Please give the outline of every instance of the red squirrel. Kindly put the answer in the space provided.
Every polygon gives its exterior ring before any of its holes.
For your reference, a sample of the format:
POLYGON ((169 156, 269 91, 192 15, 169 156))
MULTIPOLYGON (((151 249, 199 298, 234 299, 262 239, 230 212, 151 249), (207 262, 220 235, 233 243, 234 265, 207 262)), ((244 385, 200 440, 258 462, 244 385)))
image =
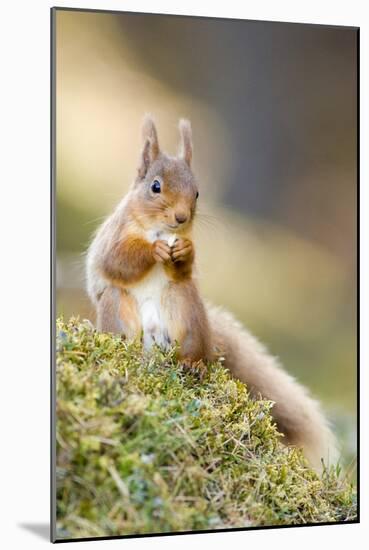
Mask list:
POLYGON ((142 336, 144 349, 149 349, 155 344, 167 349, 177 342, 180 362, 193 368, 215 359, 219 351, 224 358, 224 363, 234 376, 246 383, 252 396, 261 396, 274 402, 272 414, 286 444, 302 447, 307 458, 316 469, 321 469, 321 459, 330 464, 336 460, 334 438, 317 402, 310 398, 306 390, 281 368, 276 359, 270 355, 262 345, 227 312, 207 304, 201 299, 194 275, 195 269, 195 254, 192 231, 199 191, 198 182, 191 168, 193 149, 191 123, 182 119, 179 123, 181 141, 178 156, 172 157, 161 151, 154 121, 146 115, 143 126, 143 144, 136 178, 127 194, 98 230, 89 248, 87 256, 87 291, 96 309, 98 331, 121 334, 129 340, 142 336))

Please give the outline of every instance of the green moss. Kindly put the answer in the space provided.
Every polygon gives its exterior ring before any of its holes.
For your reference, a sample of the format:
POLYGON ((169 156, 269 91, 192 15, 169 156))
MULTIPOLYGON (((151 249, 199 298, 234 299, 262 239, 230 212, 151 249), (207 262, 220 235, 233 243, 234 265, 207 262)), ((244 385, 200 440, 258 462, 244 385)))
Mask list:
POLYGON ((95 332, 89 322, 73 319, 66 323, 59 319, 57 326, 57 516, 58 538, 71 538, 255 526, 347 521, 356 518, 355 491, 351 485, 339 478, 337 470, 324 473, 322 480, 307 466, 300 452, 282 445, 270 414, 271 402, 249 398, 245 384, 231 378, 220 362, 211 365, 201 381, 195 374, 183 371, 177 361, 175 349, 165 354, 158 349, 146 356, 138 343, 126 344, 120 338, 95 332))

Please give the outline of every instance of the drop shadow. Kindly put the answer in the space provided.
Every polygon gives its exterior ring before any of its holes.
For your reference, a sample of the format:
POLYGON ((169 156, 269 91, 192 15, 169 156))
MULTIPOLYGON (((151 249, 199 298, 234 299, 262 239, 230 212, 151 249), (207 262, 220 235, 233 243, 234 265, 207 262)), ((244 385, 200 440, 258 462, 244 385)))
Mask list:
POLYGON ((21 528, 30 532, 36 535, 40 538, 49 541, 50 539, 50 525, 47 523, 22 523, 18 524, 21 528))

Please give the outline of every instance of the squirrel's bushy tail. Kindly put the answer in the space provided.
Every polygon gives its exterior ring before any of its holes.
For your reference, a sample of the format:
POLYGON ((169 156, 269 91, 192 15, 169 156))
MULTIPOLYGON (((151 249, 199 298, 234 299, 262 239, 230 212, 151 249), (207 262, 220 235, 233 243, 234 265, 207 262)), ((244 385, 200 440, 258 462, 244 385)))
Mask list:
POLYGON ((283 442, 302 448, 307 459, 316 470, 321 471, 323 458, 326 467, 336 463, 338 456, 334 437, 318 403, 309 396, 307 390, 292 377, 280 367, 277 360, 269 354, 259 341, 248 332, 227 312, 212 306, 208 306, 208 314, 214 343, 225 357, 225 365, 235 377, 246 383, 252 396, 256 397, 261 396, 275 403, 271 411, 280 432, 284 434, 283 442))

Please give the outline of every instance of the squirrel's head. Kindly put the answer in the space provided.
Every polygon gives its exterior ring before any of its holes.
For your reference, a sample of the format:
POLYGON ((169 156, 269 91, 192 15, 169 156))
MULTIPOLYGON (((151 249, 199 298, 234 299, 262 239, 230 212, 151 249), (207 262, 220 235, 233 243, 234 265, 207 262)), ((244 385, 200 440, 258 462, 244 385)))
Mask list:
POLYGON ((198 193, 198 187, 193 173, 191 169, 192 151, 192 135, 190 122, 183 119, 179 120, 180 142, 179 151, 177 157, 171 157, 160 150, 156 127, 151 117, 146 115, 143 126, 143 148, 141 153, 138 174, 133 187, 133 215, 138 223, 146 229, 159 228, 164 231, 179 233, 189 231, 195 214, 198 193))

